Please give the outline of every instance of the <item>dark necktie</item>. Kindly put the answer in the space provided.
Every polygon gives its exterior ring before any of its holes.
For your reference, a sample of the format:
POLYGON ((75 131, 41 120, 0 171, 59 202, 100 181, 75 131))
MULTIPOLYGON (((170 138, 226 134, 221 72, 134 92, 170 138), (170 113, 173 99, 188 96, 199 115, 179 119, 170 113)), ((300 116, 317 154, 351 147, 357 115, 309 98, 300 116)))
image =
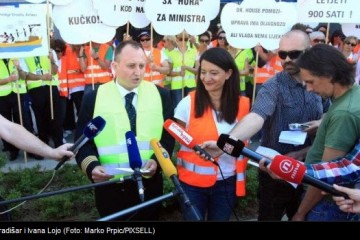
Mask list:
POLYGON ((131 132, 132 130, 135 134, 136 136, 136 112, 135 108, 132 103, 133 98, 135 94, 134 92, 131 92, 124 96, 126 101, 125 106, 130 122, 131 132))

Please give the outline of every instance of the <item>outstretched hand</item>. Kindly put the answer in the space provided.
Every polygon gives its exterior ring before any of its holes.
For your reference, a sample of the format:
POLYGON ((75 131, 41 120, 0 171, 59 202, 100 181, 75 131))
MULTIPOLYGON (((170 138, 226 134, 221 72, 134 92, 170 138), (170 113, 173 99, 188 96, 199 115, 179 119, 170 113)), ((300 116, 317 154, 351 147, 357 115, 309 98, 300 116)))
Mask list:
POLYGON ((69 157, 69 159, 73 157, 74 155, 74 153, 73 152, 68 150, 69 149, 73 146, 73 144, 67 143, 65 144, 64 144, 55 149, 52 150, 50 158, 52 158, 59 161, 64 157, 69 157))
POLYGON ((337 196, 333 196, 333 199, 342 211, 350 213, 360 213, 360 190, 358 189, 352 189, 345 187, 339 186, 335 184, 334 183, 334 188, 339 191, 342 192, 346 193, 349 197, 351 199, 346 199, 343 197, 337 196))

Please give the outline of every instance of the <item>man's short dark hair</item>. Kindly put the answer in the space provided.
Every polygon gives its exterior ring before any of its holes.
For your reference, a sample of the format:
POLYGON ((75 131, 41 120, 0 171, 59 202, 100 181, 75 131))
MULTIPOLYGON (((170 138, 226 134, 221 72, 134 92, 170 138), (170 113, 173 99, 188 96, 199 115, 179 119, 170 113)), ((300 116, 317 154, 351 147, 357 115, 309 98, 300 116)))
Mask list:
POLYGON ((128 46, 126 45, 130 45, 135 49, 143 49, 142 45, 139 43, 133 40, 126 40, 128 41, 124 41, 119 44, 118 45, 115 50, 115 55, 114 53, 115 59, 115 60, 119 60, 117 59, 118 57, 121 53, 124 47, 128 46))

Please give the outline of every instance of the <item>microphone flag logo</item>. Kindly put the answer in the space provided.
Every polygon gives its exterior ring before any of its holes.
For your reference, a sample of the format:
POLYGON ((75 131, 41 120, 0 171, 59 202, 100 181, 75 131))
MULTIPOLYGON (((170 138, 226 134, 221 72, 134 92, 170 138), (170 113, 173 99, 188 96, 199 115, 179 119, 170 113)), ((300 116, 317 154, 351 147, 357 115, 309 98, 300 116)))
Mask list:
POLYGON ((284 173, 289 173, 293 171, 294 167, 291 161, 287 159, 285 159, 281 161, 280 164, 280 170, 284 173))
POLYGON ((232 151, 234 150, 234 146, 226 142, 224 145, 223 149, 222 150, 230 155, 231 155, 232 151))

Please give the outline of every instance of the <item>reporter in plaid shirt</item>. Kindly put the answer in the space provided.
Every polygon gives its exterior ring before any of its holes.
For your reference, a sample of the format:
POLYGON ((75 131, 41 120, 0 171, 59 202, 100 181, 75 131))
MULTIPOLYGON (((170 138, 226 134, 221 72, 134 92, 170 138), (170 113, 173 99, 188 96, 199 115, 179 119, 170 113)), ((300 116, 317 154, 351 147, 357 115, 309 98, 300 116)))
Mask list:
POLYGON ((360 181, 360 140, 354 147, 351 152, 347 154, 343 157, 327 162, 323 162, 315 164, 304 164, 307 168, 307 174, 319 179, 330 184, 337 184, 341 185, 354 184, 360 181))

